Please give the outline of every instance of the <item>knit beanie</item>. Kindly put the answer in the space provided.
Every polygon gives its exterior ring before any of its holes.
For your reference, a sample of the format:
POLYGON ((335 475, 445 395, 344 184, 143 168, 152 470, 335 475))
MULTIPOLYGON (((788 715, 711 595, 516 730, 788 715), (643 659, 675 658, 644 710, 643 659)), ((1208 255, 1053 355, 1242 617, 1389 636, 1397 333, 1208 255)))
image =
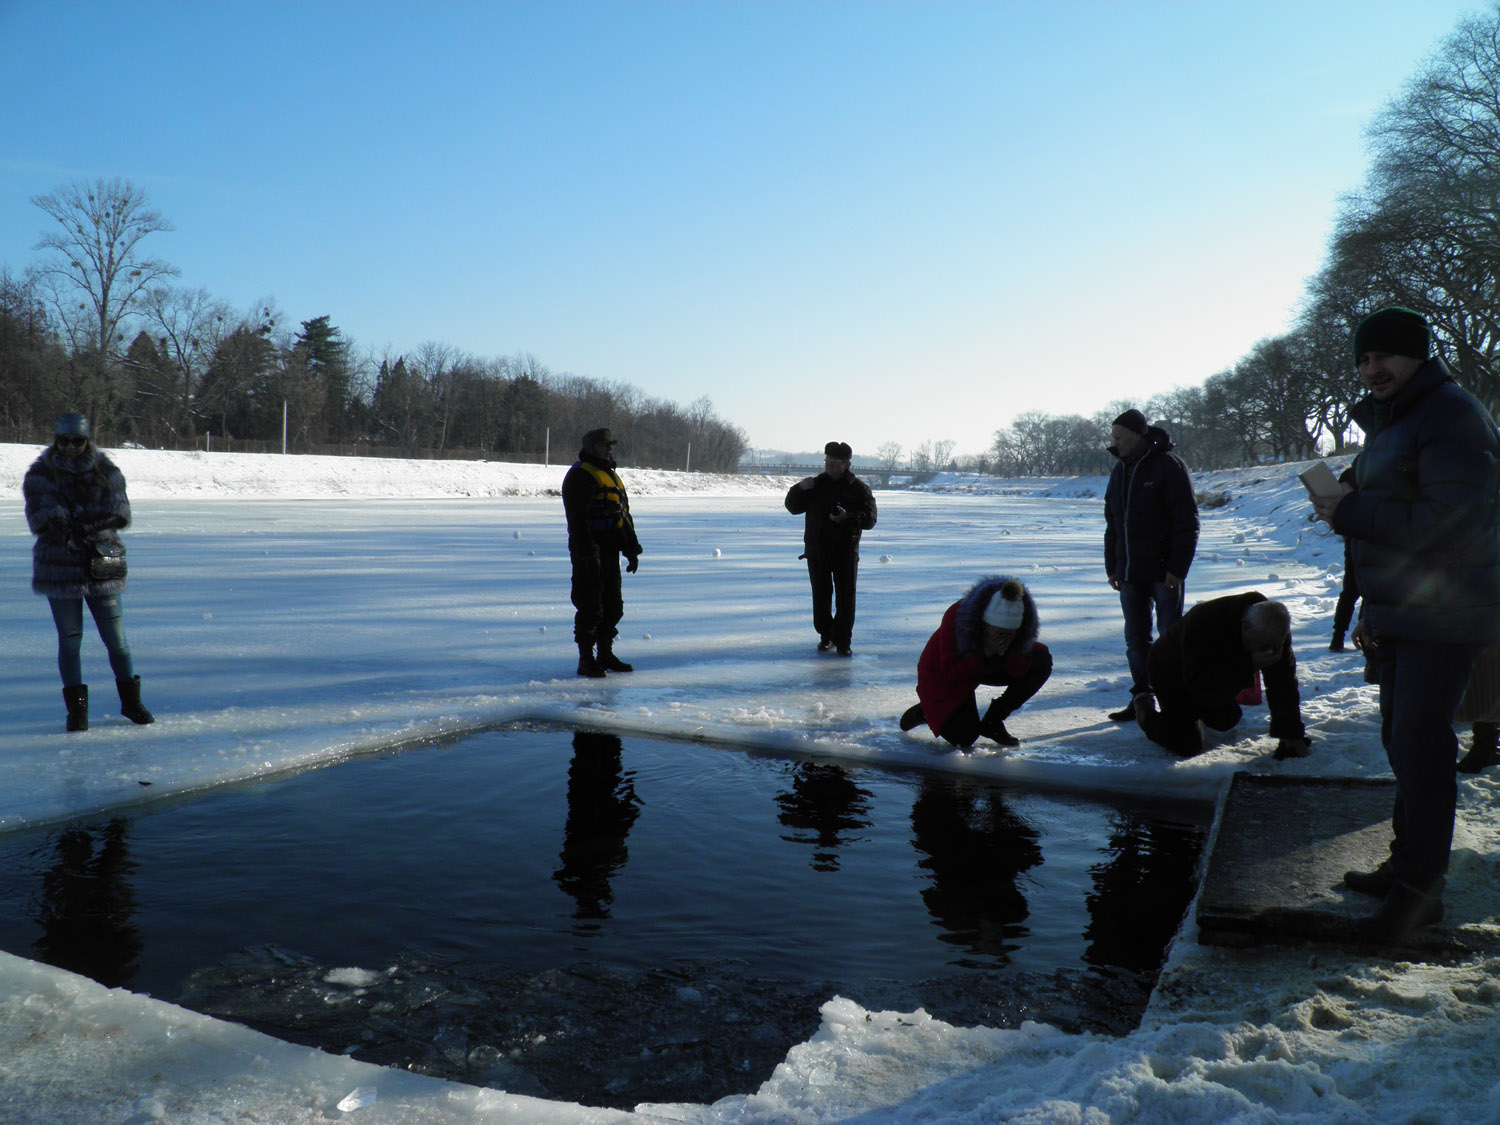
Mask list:
POLYGON ((1132 408, 1120 414, 1111 425, 1121 426, 1141 436, 1146 434, 1148 427, 1147 420, 1140 410, 1132 408))
POLYGON ((982 615, 983 622, 995 628, 1013 630, 1018 629, 1024 617, 1024 589, 1019 581, 1009 580, 992 595, 982 615))
POLYGON ((1408 308, 1392 306, 1380 310, 1364 318, 1356 328, 1353 338, 1354 359, 1357 366, 1361 356, 1373 352, 1404 356, 1424 360, 1430 358, 1431 338, 1428 324, 1420 314, 1408 308))

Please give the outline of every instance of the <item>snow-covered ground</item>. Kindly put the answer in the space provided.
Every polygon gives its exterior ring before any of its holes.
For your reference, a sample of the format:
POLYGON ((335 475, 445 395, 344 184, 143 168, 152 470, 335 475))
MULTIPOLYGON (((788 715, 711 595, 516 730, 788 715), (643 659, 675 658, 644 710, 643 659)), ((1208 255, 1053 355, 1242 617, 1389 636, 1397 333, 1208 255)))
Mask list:
MULTIPOLYGON (((21 514, 20 481, 37 447, 0 446, 0 622, 6 676, 0 682, 0 828, 43 823, 235 780, 322 765, 373 749, 528 717, 865 762, 912 764, 1022 784, 1103 793, 1170 793, 1213 800, 1234 770, 1310 776, 1383 776, 1374 703, 1357 655, 1325 651, 1342 558, 1339 541, 1313 523, 1293 465, 1199 475, 1199 494, 1227 493, 1228 503, 1206 511, 1188 601, 1254 588, 1289 603, 1313 752, 1306 760, 1273 762, 1262 709, 1194 760, 1179 762, 1103 716, 1127 697, 1119 608, 1102 575, 1102 478, 998 482, 945 475, 921 491, 878 493, 880 524, 865 537, 853 660, 815 654, 798 518, 781 508, 788 480, 625 470, 646 554, 626 583, 627 612, 617 649, 637 670, 596 682, 576 678, 558 467, 113 450, 135 505, 125 623, 156 725, 137 728, 118 716, 101 645, 87 635, 84 668, 94 684, 93 729, 65 735, 52 625, 44 601, 29 593, 30 537, 21 514), (1034 592, 1057 669, 1044 689, 1009 725, 1022 747, 960 755, 921 731, 903 735, 894 720, 913 699, 915 659, 942 612, 978 575, 1018 574, 1034 592)), ((705 1106, 640 1106, 633 1114, 560 1104, 428 1079, 312 1051, 7 954, 0 954, 0 1120, 7 1122, 601 1122, 774 1123, 873 1122, 1451 1122, 1500 1119, 1500 961, 1413 966, 1316 946, 1249 952, 1200 947, 1188 918, 1140 1030, 1117 1040, 1029 1024, 1015 1030, 952 1027, 921 1013, 872 1012, 830 996, 818 1031, 756 1093, 705 1106)), ((1497 778, 1465 778, 1452 882, 1498 885, 1497 778)))

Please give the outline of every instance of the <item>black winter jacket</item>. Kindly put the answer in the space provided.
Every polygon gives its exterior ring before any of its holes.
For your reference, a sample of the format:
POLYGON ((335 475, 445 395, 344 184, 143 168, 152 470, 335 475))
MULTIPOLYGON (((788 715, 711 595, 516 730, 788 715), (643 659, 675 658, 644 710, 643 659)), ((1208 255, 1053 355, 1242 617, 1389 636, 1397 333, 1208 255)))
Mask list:
POLYGON ((877 520, 877 505, 870 488, 847 469, 836 482, 826 473, 817 474, 812 489, 801 489, 800 482, 789 488, 784 505, 791 514, 805 514, 803 557, 826 566, 857 558, 862 531, 873 528, 877 520), (829 515, 840 505, 852 518, 840 521, 833 521, 829 515))
POLYGON ((123 474, 101 450, 93 449, 79 458, 60 457, 51 446, 33 462, 22 482, 28 528, 37 536, 33 546, 33 592, 44 596, 76 598, 119 593, 127 585, 124 577, 105 581, 89 578, 87 566, 89 540, 120 543, 116 530, 128 526, 132 517, 123 474))
MULTIPOLYGON (((1197 604, 1174 623, 1152 644, 1149 654, 1150 683, 1164 714, 1173 711, 1200 716, 1233 703, 1240 691, 1253 685, 1255 669, 1243 644, 1241 629, 1244 612, 1253 604, 1266 600, 1264 595, 1255 591, 1217 598, 1197 604)), ((1270 719, 1270 734, 1276 738, 1306 737, 1301 715, 1295 656, 1289 638, 1278 660, 1261 672, 1270 719)))
POLYGON ((1334 512, 1332 529, 1348 538, 1363 605, 1362 621, 1378 636, 1449 643, 1490 644, 1500 639, 1500 435, 1485 407, 1455 382, 1442 359, 1433 359, 1417 370, 1392 400, 1383 426, 1377 418, 1375 400, 1367 396, 1350 413, 1368 437, 1353 466, 1356 491, 1345 496, 1334 512))
POLYGON ((1172 452, 1172 441, 1163 429, 1153 426, 1145 434, 1150 445, 1146 452, 1130 463, 1120 459, 1113 469, 1105 492, 1105 566, 1108 577, 1131 582, 1162 582, 1168 572, 1185 579, 1192 562, 1199 533, 1199 519, 1191 477, 1182 459, 1172 452))

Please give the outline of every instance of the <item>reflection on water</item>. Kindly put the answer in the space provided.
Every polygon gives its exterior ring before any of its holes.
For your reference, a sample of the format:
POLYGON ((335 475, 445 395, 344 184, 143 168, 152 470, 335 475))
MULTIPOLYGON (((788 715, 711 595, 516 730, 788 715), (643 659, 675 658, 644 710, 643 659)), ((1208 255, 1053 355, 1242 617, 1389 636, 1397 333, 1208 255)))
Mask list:
POLYGON ((114 818, 99 828, 69 827, 58 832, 53 843, 54 862, 42 873, 35 918, 43 934, 34 942, 36 955, 43 961, 89 977, 111 988, 127 985, 135 975, 143 939, 132 919, 136 904, 131 878, 135 868, 129 856, 127 821, 114 818))
POLYGON ((1025 930, 1019 925, 1029 916, 1027 901, 1017 884, 1019 875, 1043 861, 1038 832, 1008 808, 1002 789, 978 786, 947 775, 924 776, 910 815, 914 848, 925 856, 918 865, 931 874, 931 882, 920 894, 935 923, 942 929, 941 940, 1005 964, 1025 930))
POLYGON ((581 921, 607 919, 612 896, 610 881, 629 859, 626 839, 639 814, 641 803, 635 792, 632 777, 624 771, 622 761, 623 744, 617 735, 580 730, 573 735, 573 757, 568 770, 567 810, 559 868, 553 874, 558 885, 577 903, 574 918, 581 921))
POLYGON ((783 841, 813 846, 811 864, 815 870, 833 872, 839 868, 839 849, 857 839, 856 832, 870 826, 870 792, 856 785, 846 770, 838 765, 808 762, 799 764, 793 769, 791 790, 778 793, 775 799, 780 811, 778 819, 783 826, 797 831, 781 837, 783 841))
POLYGON ((246 947, 270 944, 334 965, 389 966, 410 951, 528 974, 581 963, 638 972, 685 957, 734 961, 749 976, 824 982, 915 981, 966 972, 1081 970, 1087 966, 1153 974, 1190 898, 1207 814, 1136 810, 1013 790, 949 775, 842 766, 598 733, 499 731, 450 746, 360 760, 286 779, 231 788, 103 822, 0 836, 0 947, 78 971, 111 986, 126 984, 171 998, 185 977, 246 947))

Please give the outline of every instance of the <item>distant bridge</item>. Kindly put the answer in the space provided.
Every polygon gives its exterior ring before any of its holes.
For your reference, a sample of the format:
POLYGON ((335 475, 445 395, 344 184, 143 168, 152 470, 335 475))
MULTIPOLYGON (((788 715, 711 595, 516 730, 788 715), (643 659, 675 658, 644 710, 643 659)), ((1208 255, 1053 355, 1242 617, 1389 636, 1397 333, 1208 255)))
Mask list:
MULTIPOLYGON (((915 470, 904 468, 887 469, 871 467, 851 469, 855 475, 875 487, 890 488, 891 478, 903 478, 906 484, 923 484, 933 479, 937 474, 938 470, 915 470)), ((823 462, 813 464, 778 463, 774 464, 740 464, 739 472, 746 475, 788 476, 800 478, 817 475, 824 471, 823 462)))

